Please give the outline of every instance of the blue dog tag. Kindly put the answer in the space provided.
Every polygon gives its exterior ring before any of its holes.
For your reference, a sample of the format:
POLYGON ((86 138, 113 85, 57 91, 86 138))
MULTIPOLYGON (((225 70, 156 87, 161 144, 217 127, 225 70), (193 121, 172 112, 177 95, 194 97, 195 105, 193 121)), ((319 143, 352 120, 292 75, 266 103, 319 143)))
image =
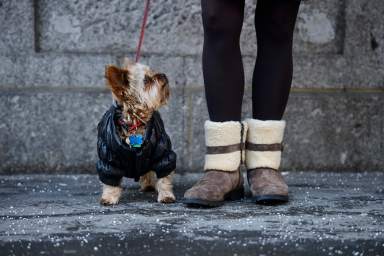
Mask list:
POLYGON ((129 136, 130 145, 133 147, 140 148, 143 143, 143 136, 141 134, 135 135, 137 134, 133 134, 129 136))

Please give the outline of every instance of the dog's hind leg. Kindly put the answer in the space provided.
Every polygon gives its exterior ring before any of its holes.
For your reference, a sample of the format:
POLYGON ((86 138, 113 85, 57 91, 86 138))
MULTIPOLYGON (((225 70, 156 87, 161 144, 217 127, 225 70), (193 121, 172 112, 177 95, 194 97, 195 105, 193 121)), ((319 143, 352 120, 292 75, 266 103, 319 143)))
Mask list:
POLYGON ((175 194, 174 196, 173 189, 172 180, 174 172, 172 172, 172 173, 165 177, 158 179, 157 183, 156 184, 156 189, 158 193, 158 202, 163 203, 172 203, 176 201, 175 194))
POLYGON ((121 186, 112 186, 104 184, 103 185, 103 190, 102 195, 100 199, 100 204, 104 205, 105 206, 114 205, 118 204, 119 201, 123 190, 121 186))
POLYGON ((144 175, 140 177, 139 181, 140 187, 140 191, 145 192, 149 191, 153 191, 155 190, 156 182, 156 174, 154 171, 150 171, 144 175))

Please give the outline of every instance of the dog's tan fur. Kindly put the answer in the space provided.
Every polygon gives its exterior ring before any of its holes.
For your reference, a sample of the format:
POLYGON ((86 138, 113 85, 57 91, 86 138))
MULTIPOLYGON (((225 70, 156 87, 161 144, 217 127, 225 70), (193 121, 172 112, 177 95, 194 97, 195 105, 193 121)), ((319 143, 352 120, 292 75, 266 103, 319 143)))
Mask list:
POLYGON ((104 184, 103 185, 103 190, 100 202, 103 205, 113 205, 118 204, 120 198, 123 190, 121 186, 112 186, 104 184))
MULTIPOLYGON (((105 74, 108 86, 111 90, 113 98, 122 106, 122 110, 124 121, 131 125, 135 125, 137 121, 144 123, 144 125, 139 126, 135 132, 143 135, 145 131, 145 123, 149 121, 154 111, 166 104, 170 95, 168 81, 165 76, 154 72, 148 66, 136 63, 132 63, 126 58, 122 68, 114 66, 107 66, 105 74)), ((157 180, 154 172, 150 171, 144 175, 139 180, 141 191, 148 191, 156 189, 158 196, 157 201, 163 203, 171 203, 176 201, 175 197, 173 193, 172 178, 173 172, 169 175, 163 178, 157 180)), ((100 203, 104 205, 113 205, 118 203, 122 193, 121 186, 115 187, 109 186, 104 184, 100 203)), ((121 128, 119 131, 121 138, 129 143, 127 139, 131 133, 121 128)))

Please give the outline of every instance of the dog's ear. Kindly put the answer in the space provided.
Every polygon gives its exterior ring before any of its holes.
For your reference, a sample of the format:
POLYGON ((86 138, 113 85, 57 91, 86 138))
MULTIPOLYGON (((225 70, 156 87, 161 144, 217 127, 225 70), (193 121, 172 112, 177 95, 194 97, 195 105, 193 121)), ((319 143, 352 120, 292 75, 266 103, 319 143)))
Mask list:
POLYGON ((129 71, 112 65, 110 65, 106 67, 105 72, 105 76, 107 80, 107 84, 108 86, 111 90, 115 97, 119 100, 123 100, 124 95, 124 91, 126 91, 129 86, 129 71))

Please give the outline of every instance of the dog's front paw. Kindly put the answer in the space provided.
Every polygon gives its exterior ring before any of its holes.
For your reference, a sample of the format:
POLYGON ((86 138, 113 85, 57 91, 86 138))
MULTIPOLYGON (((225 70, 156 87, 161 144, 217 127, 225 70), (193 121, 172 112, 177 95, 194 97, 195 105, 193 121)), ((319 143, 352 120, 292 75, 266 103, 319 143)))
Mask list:
POLYGON ((159 192, 157 201, 160 203, 174 203, 176 200, 175 196, 172 192, 166 191, 162 191, 160 192, 159 192))
POLYGON ((120 198, 122 193, 122 188, 120 187, 115 187, 107 185, 104 185, 103 187, 103 191, 102 195, 100 199, 100 204, 105 206, 109 206, 118 204, 120 198))
POLYGON ((110 206, 118 204, 118 202, 119 200, 115 198, 100 198, 100 204, 104 206, 110 206))

